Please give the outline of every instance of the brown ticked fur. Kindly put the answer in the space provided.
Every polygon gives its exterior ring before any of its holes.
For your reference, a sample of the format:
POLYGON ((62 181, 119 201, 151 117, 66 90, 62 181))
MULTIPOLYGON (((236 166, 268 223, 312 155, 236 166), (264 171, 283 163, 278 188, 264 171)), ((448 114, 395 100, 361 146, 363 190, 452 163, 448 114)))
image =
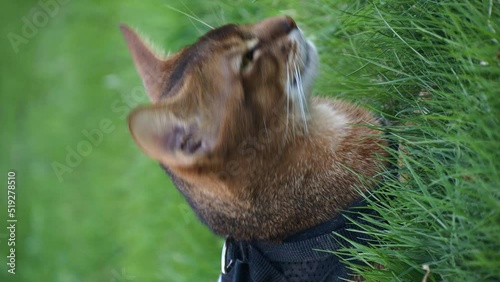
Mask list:
POLYGON ((316 97, 308 98, 317 58, 314 50, 300 36, 292 19, 285 17, 276 17, 251 25, 228 25, 212 31, 192 45, 167 58, 156 55, 129 27, 121 26, 135 64, 153 103, 134 110, 129 117, 129 126, 134 139, 144 152, 164 165, 177 186, 202 221, 208 225, 215 233, 243 240, 261 240, 278 241, 292 234, 323 222, 336 215, 359 197, 357 189, 363 187, 361 178, 374 176, 383 165, 379 157, 386 154, 381 145, 386 145, 379 132, 365 125, 380 125, 375 116, 367 110, 343 101, 316 97), (304 101, 291 96, 293 85, 304 87, 304 101), (289 80, 292 64, 303 79, 289 80))

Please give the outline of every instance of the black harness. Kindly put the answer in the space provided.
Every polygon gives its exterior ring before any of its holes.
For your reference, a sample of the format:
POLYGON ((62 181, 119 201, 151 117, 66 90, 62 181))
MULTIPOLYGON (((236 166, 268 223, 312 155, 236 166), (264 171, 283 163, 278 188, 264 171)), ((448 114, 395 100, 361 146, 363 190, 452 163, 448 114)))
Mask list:
POLYGON ((354 231, 358 229, 347 217, 356 222, 367 224, 362 218, 362 214, 374 214, 373 210, 366 208, 365 200, 359 200, 347 210, 327 222, 287 238, 283 243, 274 243, 238 241, 228 238, 225 243, 222 254, 222 273, 218 281, 225 282, 233 281, 242 282, 323 282, 344 281, 349 278, 349 271, 338 255, 331 253, 340 249, 353 246, 346 239, 365 245, 374 240, 364 233, 354 231))

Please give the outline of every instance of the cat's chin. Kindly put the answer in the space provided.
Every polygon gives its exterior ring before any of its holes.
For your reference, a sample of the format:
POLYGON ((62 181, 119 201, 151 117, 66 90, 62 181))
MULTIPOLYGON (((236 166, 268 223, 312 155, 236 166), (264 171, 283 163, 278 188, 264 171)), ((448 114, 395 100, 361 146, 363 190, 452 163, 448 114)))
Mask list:
POLYGON ((316 76, 318 67, 318 56, 317 51, 315 46, 311 41, 307 40, 305 43, 307 51, 306 52, 306 59, 304 64, 304 68, 302 70, 302 77, 303 83, 305 88, 309 89, 311 87, 314 80, 316 76))
POLYGON ((297 52, 294 57, 296 57, 294 61, 298 64, 297 68, 300 75, 300 82, 295 79, 292 82, 292 86, 297 88, 301 87, 303 91, 309 92, 317 73, 319 59, 315 45, 310 41, 305 39, 303 34, 300 29, 295 29, 290 32, 288 36, 291 41, 295 41, 297 45, 297 52))

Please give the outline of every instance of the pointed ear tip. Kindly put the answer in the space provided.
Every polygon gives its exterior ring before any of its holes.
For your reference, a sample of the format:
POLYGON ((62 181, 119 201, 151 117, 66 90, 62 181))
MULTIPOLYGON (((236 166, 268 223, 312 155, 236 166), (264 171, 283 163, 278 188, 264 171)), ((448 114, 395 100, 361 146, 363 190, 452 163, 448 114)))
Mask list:
POLYGON ((120 23, 119 27, 121 31, 123 34, 124 35, 128 34, 126 33, 131 33, 132 31, 132 29, 127 25, 123 23, 120 23))
POLYGON ((125 37, 133 36, 133 34, 135 34, 134 30, 129 26, 127 24, 121 23, 119 24, 119 28, 124 36, 125 37))
POLYGON ((139 109, 135 109, 128 115, 127 119, 127 123, 129 131, 134 141, 144 150, 144 149, 141 144, 140 139, 141 141, 141 136, 140 129, 143 128, 143 125, 140 125, 140 121, 138 117, 139 112, 141 112, 139 109))
POLYGON ((136 120, 137 115, 142 107, 138 107, 138 108, 133 109, 129 114, 127 118, 127 122, 130 130, 132 130, 132 126, 135 119, 136 120))
POLYGON ((151 114, 156 111, 154 111, 154 105, 143 105, 135 108, 131 111, 127 117, 127 122, 129 129, 131 132, 137 128, 137 127, 142 128, 143 126, 151 124, 150 121, 152 117, 151 114))

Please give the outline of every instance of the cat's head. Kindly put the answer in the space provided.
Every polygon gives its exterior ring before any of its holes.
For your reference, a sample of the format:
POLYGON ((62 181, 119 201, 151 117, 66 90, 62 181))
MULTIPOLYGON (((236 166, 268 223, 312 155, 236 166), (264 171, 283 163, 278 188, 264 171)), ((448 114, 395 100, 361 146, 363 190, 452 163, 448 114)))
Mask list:
POLYGON ((210 31, 193 44, 172 55, 165 57, 156 53, 129 27, 122 25, 121 28, 133 58, 135 65, 153 104, 137 108, 129 116, 129 127, 134 140, 147 155, 170 167, 188 167, 193 165, 220 161, 244 139, 257 134, 274 115, 287 125, 285 130, 307 130, 308 105, 307 100, 316 71, 318 59, 315 47, 303 37, 302 33, 291 18, 283 16, 267 19, 256 24, 240 25, 227 25, 210 31))

